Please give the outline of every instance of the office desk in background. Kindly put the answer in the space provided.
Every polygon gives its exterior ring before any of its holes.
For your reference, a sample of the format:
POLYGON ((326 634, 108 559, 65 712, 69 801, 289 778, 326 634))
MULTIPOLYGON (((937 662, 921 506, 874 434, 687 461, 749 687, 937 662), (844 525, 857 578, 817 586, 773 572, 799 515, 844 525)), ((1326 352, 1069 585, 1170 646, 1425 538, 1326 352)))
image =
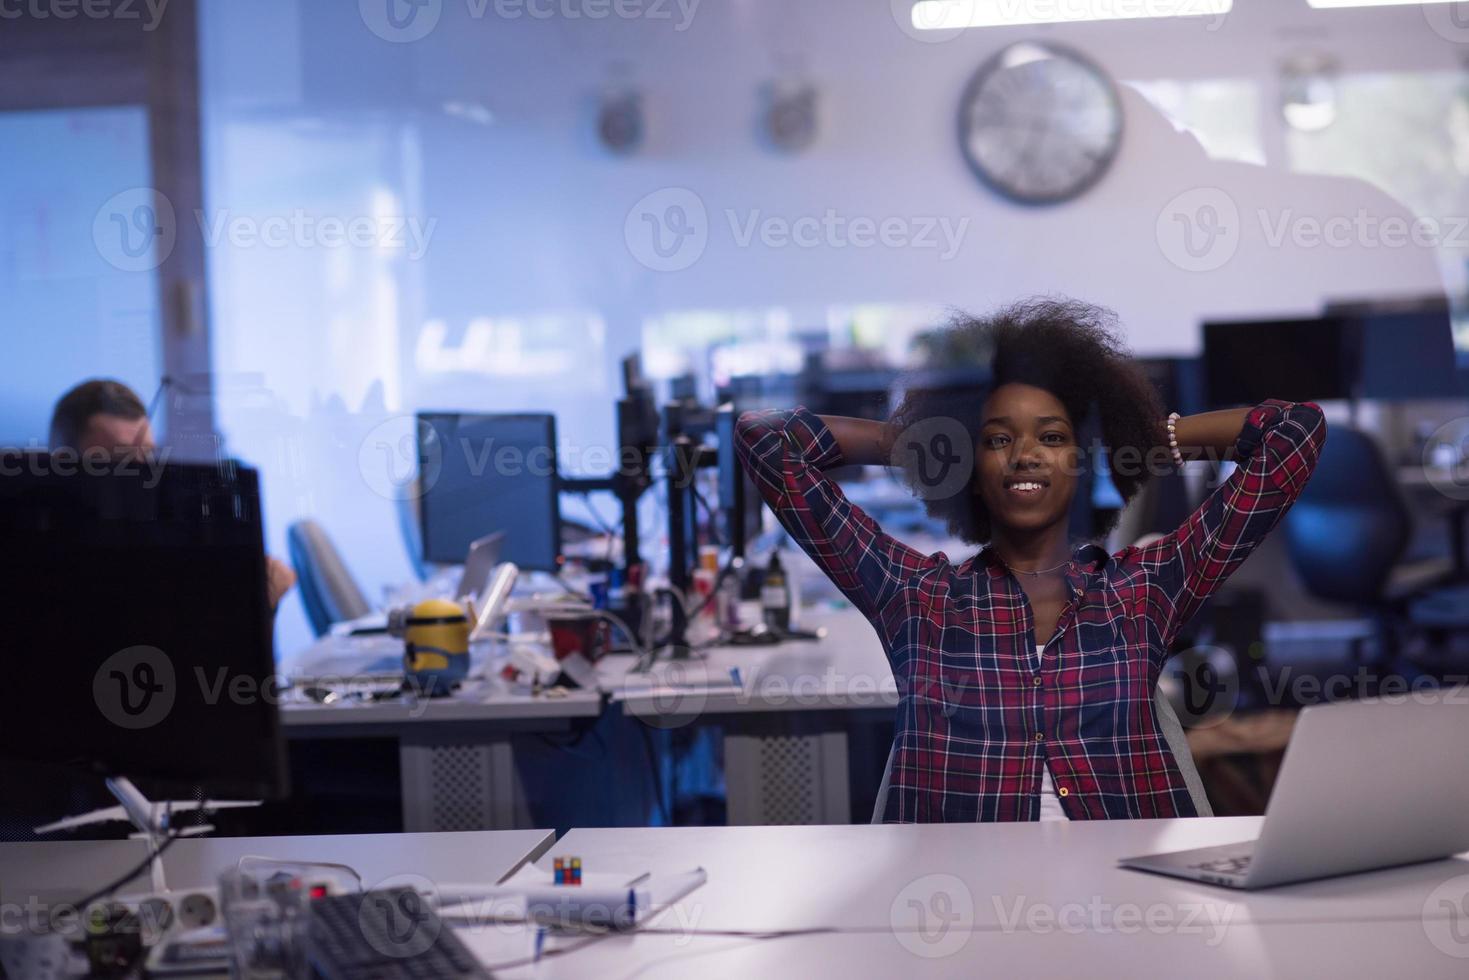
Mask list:
MULTIPOLYGON (((649 675, 631 675, 632 655, 610 655, 598 664, 598 691, 568 691, 562 698, 513 692, 496 677, 472 681, 452 697, 425 701, 341 702, 324 706, 293 696, 283 705, 282 720, 288 739, 388 736, 398 742, 405 831, 496 829, 528 826, 531 821, 511 742, 516 734, 565 732, 576 722, 600 718, 608 698, 637 723, 662 729, 694 724, 716 725, 722 730, 729 823, 850 823, 849 732, 852 726, 890 720, 897 701, 896 687, 879 640, 866 619, 854 609, 807 611, 802 626, 827 628, 826 638, 767 647, 713 647, 700 660, 660 661, 649 675), (741 687, 731 685, 730 670, 738 669, 741 687)), ((324 638, 290 661, 289 673, 350 676, 389 661, 402 642, 383 637, 324 638)))
MULTIPOLYGON (((603 714, 603 697, 598 691, 568 691, 561 697, 514 692, 496 676, 470 680, 450 697, 435 699, 395 699, 377 702, 346 700, 324 705, 294 695, 282 703, 281 718, 286 737, 293 740, 380 737, 393 738, 398 748, 404 831, 420 832, 524 828, 532 824, 526 797, 516 766, 512 741, 516 734, 566 732, 577 720, 594 720, 603 714)), ((401 654, 402 641, 383 637, 342 638, 326 636, 291 661, 287 673, 348 678, 401 654)))
MULTIPOLYGON (((626 715, 660 729, 695 724, 719 726, 722 733, 728 824, 847 824, 853 820, 849 771, 849 739, 855 727, 891 721, 898 702, 897 687, 880 641, 864 615, 849 608, 805 610, 801 623, 803 629, 825 628, 826 636, 818 641, 791 641, 775 646, 720 646, 707 649, 699 659, 660 662, 646 675, 629 674, 632 657, 607 657, 599 665, 599 683, 626 715), (737 671, 739 685, 732 683, 732 671, 737 671)), ((874 790, 881 775, 880 768, 873 777, 874 790)))

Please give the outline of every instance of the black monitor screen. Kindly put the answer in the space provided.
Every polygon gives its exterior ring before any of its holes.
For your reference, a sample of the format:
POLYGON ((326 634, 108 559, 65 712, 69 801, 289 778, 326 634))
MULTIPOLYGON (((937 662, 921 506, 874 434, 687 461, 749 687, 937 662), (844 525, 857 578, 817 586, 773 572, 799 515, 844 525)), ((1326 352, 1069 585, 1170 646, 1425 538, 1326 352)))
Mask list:
MULTIPOLYGON (((262 799, 285 793, 284 750, 277 717, 281 691, 275 676, 258 485, 253 471, 235 466, 123 463, 87 473, 58 454, 9 458, 0 470, 0 534, 8 556, 0 566, 0 609, 7 635, 0 643, 0 760, 79 766, 100 774, 130 777, 151 796, 178 798, 198 785, 215 798, 262 799)), ((25 787, 8 786, 4 794, 12 798, 25 787)))
POLYGON ((1215 408, 1256 404, 1269 398, 1297 401, 1341 400, 1350 397, 1356 359, 1355 340, 1347 322, 1335 317, 1319 319, 1205 323, 1203 329, 1206 388, 1208 403, 1215 408))
POLYGON ((1364 398, 1399 400, 1459 397, 1464 393, 1458 379, 1451 321, 1447 310, 1417 312, 1385 312, 1366 315, 1362 319, 1363 343, 1361 394, 1364 398))
POLYGON ((739 463, 735 445, 735 424, 738 415, 732 408, 724 407, 716 414, 716 437, 718 441, 719 504, 728 522, 728 528, 731 533, 739 522, 743 528, 743 538, 746 543, 759 536, 763 528, 763 501, 753 482, 739 463), (737 500, 743 508, 743 515, 736 512, 737 500))
POLYGON ((554 415, 544 414, 501 415, 432 413, 419 415, 419 457, 422 492, 420 510, 425 561, 446 564, 463 563, 473 541, 499 530, 505 533, 501 558, 524 569, 554 571, 560 567, 560 516, 554 415))

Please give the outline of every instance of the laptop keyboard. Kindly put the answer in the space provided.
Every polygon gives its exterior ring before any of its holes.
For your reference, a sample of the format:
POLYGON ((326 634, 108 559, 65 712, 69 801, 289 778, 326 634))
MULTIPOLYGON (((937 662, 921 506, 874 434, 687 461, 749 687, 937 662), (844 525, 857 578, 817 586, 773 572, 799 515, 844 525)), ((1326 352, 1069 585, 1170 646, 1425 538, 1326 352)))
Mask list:
POLYGON ((1242 855, 1214 859, 1188 866, 1193 870, 1232 875, 1242 875, 1248 870, 1252 857, 1251 853, 1242 855))

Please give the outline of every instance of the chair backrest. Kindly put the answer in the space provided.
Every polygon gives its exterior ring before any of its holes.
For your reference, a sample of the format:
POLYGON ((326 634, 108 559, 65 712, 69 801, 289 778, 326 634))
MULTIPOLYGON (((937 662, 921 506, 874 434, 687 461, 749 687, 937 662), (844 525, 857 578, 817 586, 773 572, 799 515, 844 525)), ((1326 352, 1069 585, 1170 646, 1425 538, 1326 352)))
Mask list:
POLYGON ((1331 430, 1309 483, 1285 519, 1285 536, 1291 561, 1307 590, 1319 598, 1355 604, 1371 604, 1379 599, 1389 575, 1409 544, 1412 522, 1394 474, 1374 440, 1360 431, 1342 427, 1331 430))
POLYGON ((303 520, 291 525, 287 531, 290 557, 298 578, 298 590, 316 635, 321 636, 335 623, 364 616, 372 611, 364 594, 347 569, 340 555, 324 529, 313 520, 303 520))

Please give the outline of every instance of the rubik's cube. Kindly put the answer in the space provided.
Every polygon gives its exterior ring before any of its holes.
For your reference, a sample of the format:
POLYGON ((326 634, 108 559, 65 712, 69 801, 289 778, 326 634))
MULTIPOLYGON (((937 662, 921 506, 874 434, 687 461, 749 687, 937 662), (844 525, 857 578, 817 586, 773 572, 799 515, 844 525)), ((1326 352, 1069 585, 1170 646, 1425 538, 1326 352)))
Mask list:
POLYGON ((576 886, 582 884, 582 862, 580 857, 562 858, 558 857, 553 859, 554 885, 571 885, 576 886))

